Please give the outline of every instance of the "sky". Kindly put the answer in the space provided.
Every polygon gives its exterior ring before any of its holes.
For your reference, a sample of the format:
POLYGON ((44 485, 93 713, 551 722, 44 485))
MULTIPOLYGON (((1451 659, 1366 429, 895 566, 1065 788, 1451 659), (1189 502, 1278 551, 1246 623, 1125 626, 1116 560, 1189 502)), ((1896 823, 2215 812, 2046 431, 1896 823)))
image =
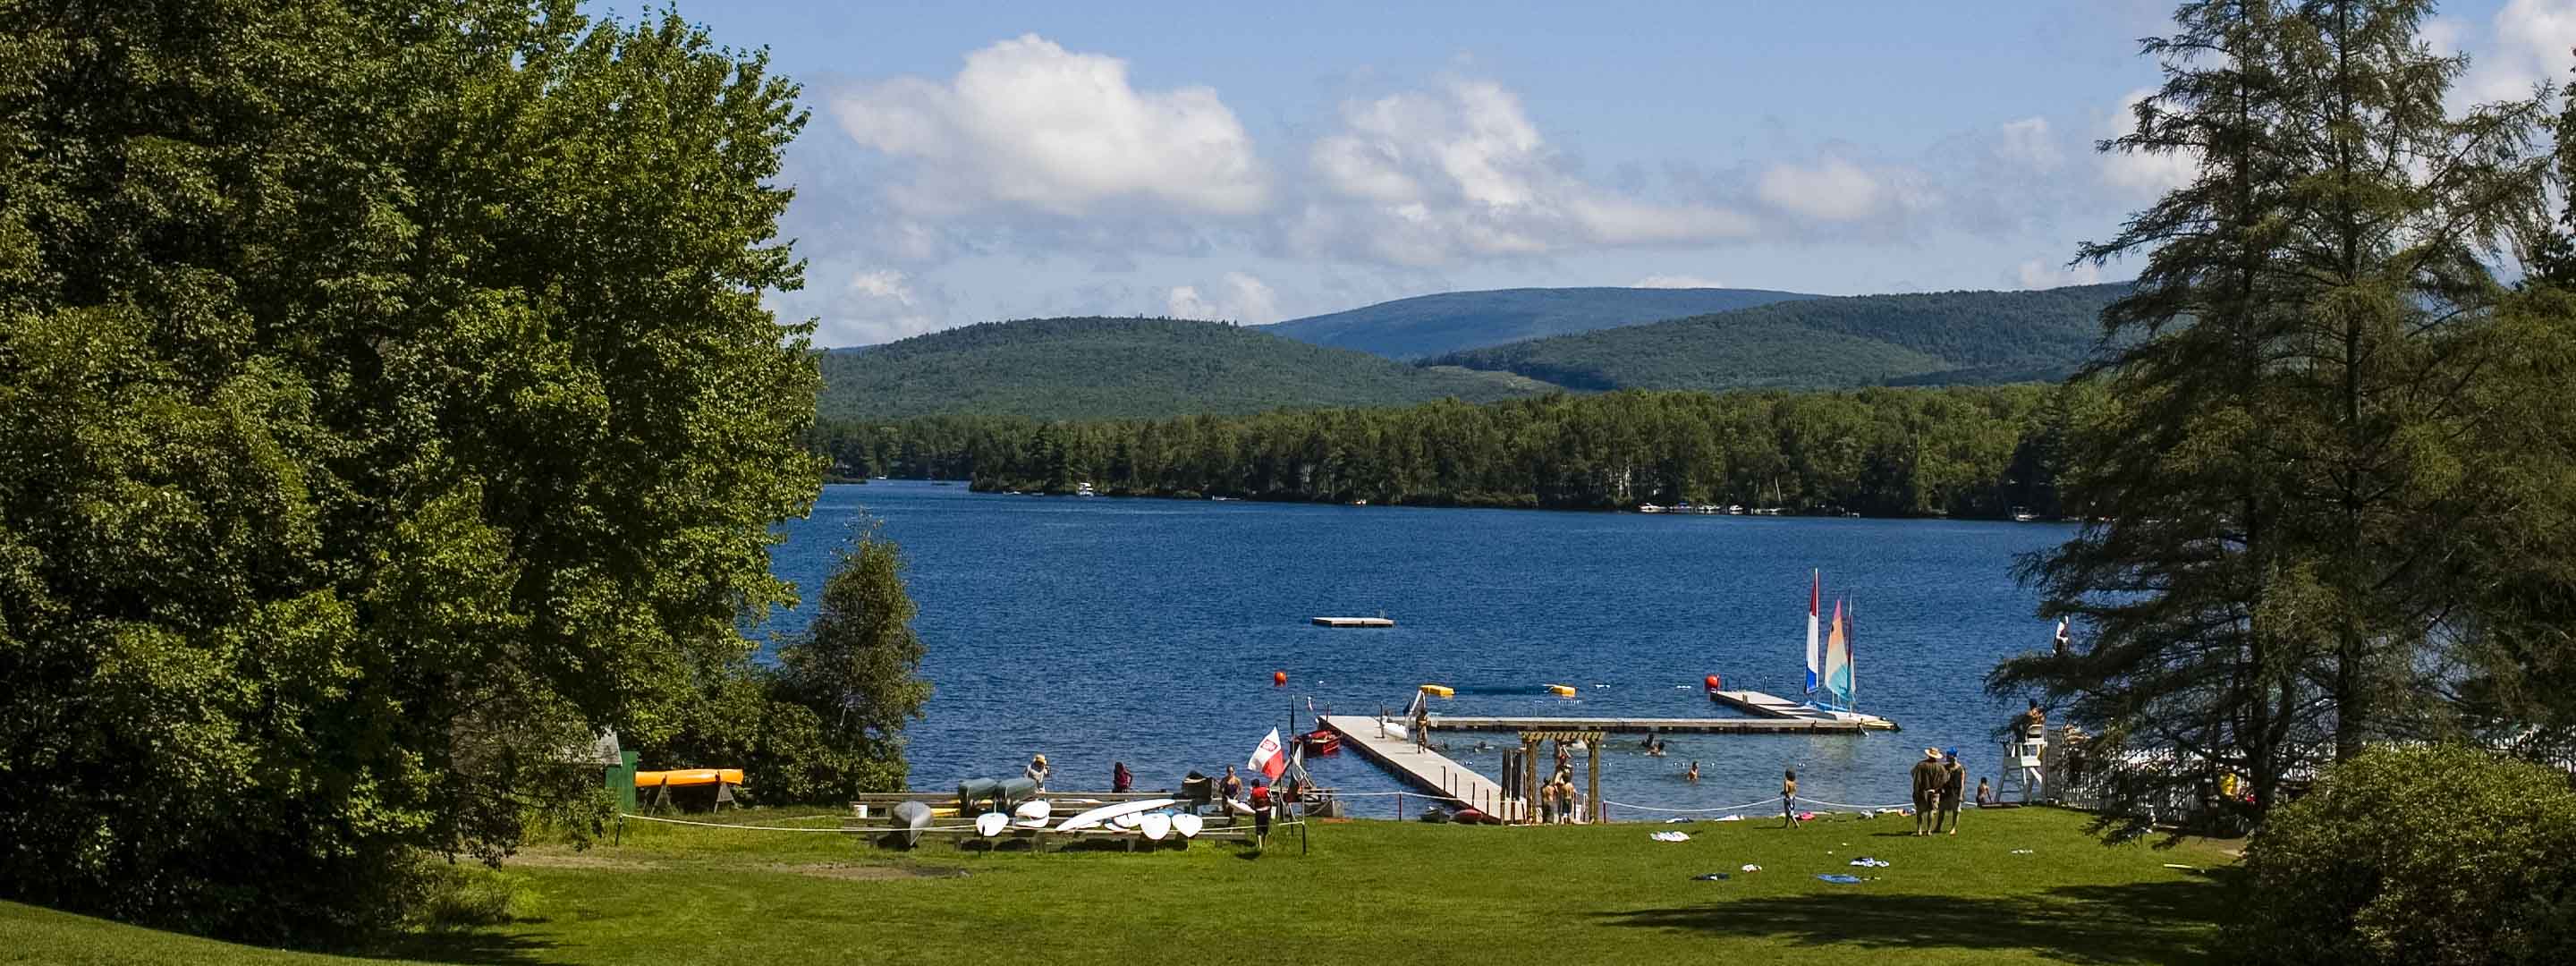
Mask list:
MULTIPOLYGON (((731 48, 769 47, 774 68, 801 81, 811 122, 787 153, 781 178, 798 192, 780 228, 808 262, 806 288, 769 296, 782 317, 817 319, 819 346, 867 345, 973 322, 1056 315, 1164 315, 1262 324, 1440 291, 1546 286, 1739 287, 1833 294, 2044 287, 2126 278, 2134 269, 2067 264, 2080 243, 2112 236, 2121 219, 2188 172, 2172 158, 2097 154, 2093 144, 2126 130, 2126 106, 2159 82, 2137 41, 2167 31, 2174 0, 1900 3, 1861 2, 1176 4, 836 3, 817 0, 677 0, 680 12, 731 48)), ((2444 4, 2424 32, 2434 47, 2472 57, 2455 101, 2522 96, 2576 67, 2576 0, 2495 0, 2444 4)))

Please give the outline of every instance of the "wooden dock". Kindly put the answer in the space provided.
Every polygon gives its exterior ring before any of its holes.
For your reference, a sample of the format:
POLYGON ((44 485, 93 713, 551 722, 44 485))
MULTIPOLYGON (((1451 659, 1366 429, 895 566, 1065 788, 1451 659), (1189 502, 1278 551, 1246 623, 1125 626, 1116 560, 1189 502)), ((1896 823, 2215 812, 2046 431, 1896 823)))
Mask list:
POLYGON ((1313 624, 1333 628, 1390 628, 1395 626, 1395 620, 1383 617, 1340 617, 1319 616, 1310 618, 1313 624))
POLYGON ((1615 733, 1799 734, 1859 734, 1871 728, 1862 722, 1817 718, 1625 718, 1515 717, 1436 715, 1428 717, 1428 726, 1435 730, 1514 732, 1519 731, 1599 731, 1615 733))
POLYGON ((1520 803, 1504 800, 1500 784, 1448 758, 1380 727, 1379 719, 1368 715, 1318 715, 1319 725, 1341 736, 1344 746, 1355 749, 1406 781, 1455 807, 1472 807, 1507 821, 1520 821, 1520 803))

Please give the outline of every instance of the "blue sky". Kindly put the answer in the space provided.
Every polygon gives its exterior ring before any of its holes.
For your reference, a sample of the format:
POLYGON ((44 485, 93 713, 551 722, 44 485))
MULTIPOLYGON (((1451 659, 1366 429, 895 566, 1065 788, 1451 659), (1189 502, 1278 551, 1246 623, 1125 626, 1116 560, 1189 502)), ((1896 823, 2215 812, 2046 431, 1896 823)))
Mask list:
MULTIPOLYGON (((2064 266, 2078 242, 2104 236, 2181 172, 2169 159, 2097 157, 2091 143, 2121 131, 2124 102, 2157 82, 2135 41, 2164 30, 2172 0, 2014 3, 1343 4, 845 4, 781 0, 681 1, 681 11, 731 47, 769 46, 776 68, 803 81, 814 120, 790 151, 784 176, 800 193, 782 227, 810 262, 806 290, 772 296, 781 314, 820 319, 820 345, 865 344, 982 320, 1065 314, 1165 314, 1264 323, 1437 291, 1531 286, 1716 285, 1826 293, 2037 287, 2125 276, 2064 266)), ((2494 0, 2445 5, 2426 33, 2431 44, 2473 56, 2461 96, 2502 96, 2566 76, 2576 38, 2576 0, 2494 0)))

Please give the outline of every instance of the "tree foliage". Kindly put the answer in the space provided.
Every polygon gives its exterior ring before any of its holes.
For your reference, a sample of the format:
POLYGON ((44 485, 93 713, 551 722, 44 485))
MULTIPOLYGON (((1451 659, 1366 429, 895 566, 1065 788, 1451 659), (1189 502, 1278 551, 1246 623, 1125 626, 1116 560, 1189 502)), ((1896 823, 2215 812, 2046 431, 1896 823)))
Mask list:
POLYGON ((2563 772, 2466 747, 2377 748, 2327 769, 2313 792, 2280 808, 2244 854, 2241 918, 2228 926, 2226 945, 2241 961, 2259 963, 2434 964, 2538 964, 2566 962, 2576 944, 2576 819, 2576 796, 2563 772))
POLYGON ((1280 322, 1263 330, 1308 343, 1362 351, 1394 359, 1413 360, 1500 344, 1703 315, 1816 296, 1756 289, 1578 287, 1449 292, 1405 298, 1333 313, 1280 322))
POLYGON ((938 414, 1012 415, 1060 419, 1157 418, 1193 413, 1242 414, 1284 407, 1408 404, 1452 397, 1481 401, 1532 395, 1552 388, 1510 375, 1412 367, 1361 352, 1306 344, 1262 331, 1223 323, 1162 319, 1056 318, 968 325, 862 350, 827 353, 822 362, 827 383, 819 408, 826 418, 886 419, 938 414))
POLYGON ((1981 384, 2062 379, 2089 359, 2101 337, 2095 321, 2102 308, 2127 291, 2126 284, 2105 284, 2026 292, 1969 291, 1792 300, 1730 311, 1474 349, 1432 358, 1430 364, 1510 372, 1578 390, 1655 389, 1715 391, 1748 388, 1843 388, 1885 384, 1981 384))
POLYGON ((0 681, 0 890, 16 898, 237 935, 310 937, 395 916, 419 852, 493 856, 513 846, 530 816, 596 817, 597 775, 555 763, 605 725, 647 742, 671 732, 704 670, 743 659, 737 616, 788 598, 766 567, 770 524, 809 506, 818 467, 801 446, 818 377, 799 328, 776 325, 757 293, 797 285, 802 268, 771 235, 789 194, 772 186, 781 147, 803 124, 794 86, 672 16, 592 26, 568 2, 296 3, 0 4, 0 681))
POLYGON ((2137 129, 2104 149, 2183 154, 2199 172, 2082 256, 2097 260, 2142 253, 2148 262, 2133 291, 2104 311, 2104 326, 2124 348, 2090 376, 2108 389, 2109 411, 2076 437, 2069 491, 2105 518, 2024 569, 2049 595, 2045 613, 2082 619, 2087 646, 2006 661, 1991 680, 2000 689, 2034 688, 2073 702, 2072 715, 2128 761, 2114 804, 2211 787, 2220 771, 2247 777, 2257 815, 2277 802, 2283 780, 2386 739, 2462 734, 2460 694, 2477 680, 2468 645, 2487 631, 2526 625, 2524 604, 2491 592, 2510 571, 2546 581, 2546 569, 2496 560, 2493 538, 2526 514, 2562 520, 2572 508, 2520 475, 2477 468, 2550 454, 2497 449, 2534 403, 2564 408, 2564 384, 2524 381, 2536 372, 2514 358, 2528 329, 2564 326, 2500 281, 2500 248, 2537 215, 2547 158, 2533 148, 2541 116, 2529 100, 2446 114, 2444 97, 2465 61, 2433 54, 2416 37, 2426 4, 2401 0, 2302 3, 2232 0, 2184 5, 2175 35, 2146 43, 2165 68, 2165 86, 2137 106, 2137 129), (2497 502, 2513 480, 2527 499, 2497 502))
POLYGON ((1084 481, 1113 494, 1231 496, 1257 499, 1593 509, 1690 502, 1903 515, 2003 516, 2019 506, 2050 517, 2062 511, 2052 482, 2069 427, 2099 404, 2088 390, 2024 385, 1949 389, 1874 389, 1848 393, 1611 393, 1470 405, 1449 401, 1408 408, 1280 412, 1240 418, 1192 417, 1152 422, 1046 423, 1022 419, 938 417, 887 424, 826 422, 817 428, 817 448, 853 474, 974 480, 978 488, 1065 491, 1084 481))

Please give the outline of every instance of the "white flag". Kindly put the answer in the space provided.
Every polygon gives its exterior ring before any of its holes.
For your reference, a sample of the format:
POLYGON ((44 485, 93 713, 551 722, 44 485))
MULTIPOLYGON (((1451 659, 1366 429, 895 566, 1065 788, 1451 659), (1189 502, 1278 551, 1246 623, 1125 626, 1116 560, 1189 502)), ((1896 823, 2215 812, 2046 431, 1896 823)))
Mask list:
POLYGON ((1274 727, 1253 751, 1247 763, 1247 769, 1274 780, 1285 771, 1286 760, 1282 754, 1282 743, 1278 730, 1274 727))

